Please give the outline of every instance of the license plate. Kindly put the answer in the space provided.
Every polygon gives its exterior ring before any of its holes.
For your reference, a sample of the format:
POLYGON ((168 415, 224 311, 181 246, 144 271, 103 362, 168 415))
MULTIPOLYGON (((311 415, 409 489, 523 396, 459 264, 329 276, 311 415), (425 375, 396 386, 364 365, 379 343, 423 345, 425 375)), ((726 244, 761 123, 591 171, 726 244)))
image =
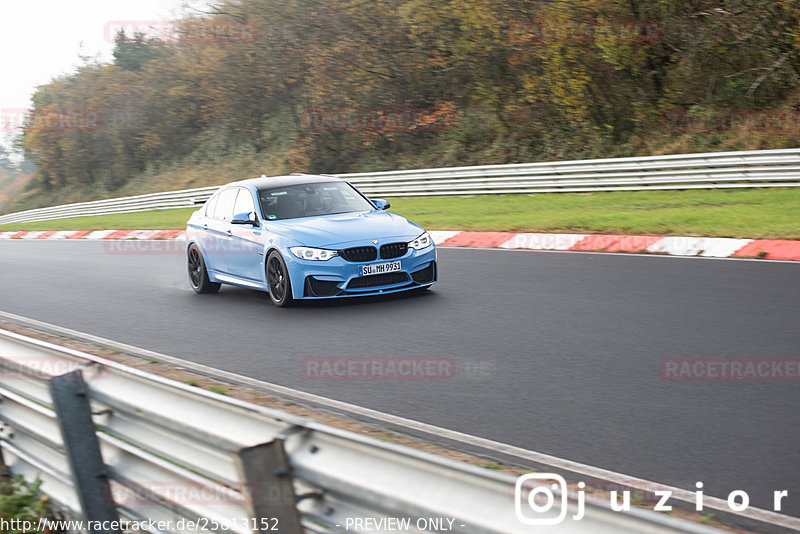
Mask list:
POLYGON ((382 274, 401 270, 401 261, 394 261, 392 262, 380 263, 360 266, 360 276, 365 276, 377 274, 382 274))

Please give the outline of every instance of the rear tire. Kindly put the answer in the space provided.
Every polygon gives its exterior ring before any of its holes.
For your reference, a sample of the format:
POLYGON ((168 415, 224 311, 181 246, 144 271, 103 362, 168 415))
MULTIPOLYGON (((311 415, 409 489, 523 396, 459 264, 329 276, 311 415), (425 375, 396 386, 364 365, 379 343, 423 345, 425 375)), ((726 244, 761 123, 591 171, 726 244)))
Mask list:
POLYGON ((272 251, 267 258, 266 267, 266 276, 269 296, 273 304, 278 307, 285 307, 290 306, 293 302, 291 282, 285 263, 280 253, 276 251, 272 251))
POLYGON ((201 294, 214 293, 220 290, 221 284, 210 281, 204 260, 197 245, 192 244, 187 251, 187 264, 190 282, 192 288, 196 293, 201 294))

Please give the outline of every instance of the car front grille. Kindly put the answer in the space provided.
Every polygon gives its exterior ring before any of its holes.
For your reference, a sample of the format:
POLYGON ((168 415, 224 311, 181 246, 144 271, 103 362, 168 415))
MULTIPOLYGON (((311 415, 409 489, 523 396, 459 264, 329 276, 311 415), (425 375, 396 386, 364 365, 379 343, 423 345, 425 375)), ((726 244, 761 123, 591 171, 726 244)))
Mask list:
POLYGON ((430 262, 428 266, 420 270, 413 272, 411 275, 414 282, 420 284, 424 284, 431 283, 435 281, 436 271, 435 262, 430 262))
POLYGON ((408 274, 401 272, 393 272, 387 273, 366 276, 355 278, 348 283, 347 289, 354 289, 376 287, 396 284, 409 281, 408 274))
POLYGON ((352 262, 363 262, 374 261, 377 257, 377 251, 376 247, 366 246, 364 247, 356 247, 345 249, 338 251, 339 255, 340 256, 347 261, 352 262))
POLYGON ((408 243, 389 243, 381 246, 380 251, 380 257, 383 259, 390 259, 404 256, 408 249, 408 243))

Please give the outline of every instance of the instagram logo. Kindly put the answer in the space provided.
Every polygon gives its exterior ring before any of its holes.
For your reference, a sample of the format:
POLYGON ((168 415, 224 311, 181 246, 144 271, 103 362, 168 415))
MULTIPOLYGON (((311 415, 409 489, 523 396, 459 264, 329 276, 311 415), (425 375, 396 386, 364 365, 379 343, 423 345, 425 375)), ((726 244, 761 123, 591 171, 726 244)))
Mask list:
POLYGON ((531 473, 520 476, 517 480, 515 486, 515 512, 518 520, 527 525, 554 525, 562 522, 566 517, 567 511, 568 493, 565 479, 560 475, 549 473, 531 473), (559 502, 557 516, 553 510, 557 498, 557 494, 559 502))
MULTIPOLYGON (((527 525, 554 525, 566 520, 569 498, 573 498, 578 509, 571 519, 578 521, 584 518, 586 501, 586 484, 582 481, 570 488, 562 476, 551 473, 533 473, 520 476, 516 481, 514 495, 516 516, 518 520, 527 525), (560 501, 556 516, 556 495, 560 501)), ((673 488, 656 484, 648 483, 644 485, 629 486, 650 500, 657 501, 651 509, 656 512, 670 512, 674 509, 668 503, 673 494, 673 488)), ((630 512, 631 502, 631 489, 621 490, 622 502, 619 502, 620 488, 626 488, 628 484, 614 484, 608 488, 608 508, 614 512, 630 512)), ((733 490, 727 497, 728 508, 734 512, 741 512, 747 509, 750 503, 750 496, 744 490, 733 490)), ((703 482, 698 481, 695 485, 695 510, 701 512, 704 508, 703 482)), ((773 491, 773 511, 778 512, 782 511, 782 500, 790 495, 788 490, 773 491)), ((595 497, 595 503, 600 504, 599 500, 595 497)))

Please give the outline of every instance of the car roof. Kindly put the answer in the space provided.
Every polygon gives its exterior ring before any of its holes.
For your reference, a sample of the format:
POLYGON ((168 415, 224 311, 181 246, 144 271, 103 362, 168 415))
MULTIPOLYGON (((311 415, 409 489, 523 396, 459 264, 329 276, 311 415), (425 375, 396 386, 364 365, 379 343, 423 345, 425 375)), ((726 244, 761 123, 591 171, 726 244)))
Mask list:
POLYGON ((226 184, 222 187, 237 186, 252 186, 259 190, 276 187, 281 187, 302 184, 326 182, 342 182, 343 180, 335 176, 329 175, 317 175, 296 173, 296 174, 268 177, 263 175, 260 177, 233 182, 226 184))

